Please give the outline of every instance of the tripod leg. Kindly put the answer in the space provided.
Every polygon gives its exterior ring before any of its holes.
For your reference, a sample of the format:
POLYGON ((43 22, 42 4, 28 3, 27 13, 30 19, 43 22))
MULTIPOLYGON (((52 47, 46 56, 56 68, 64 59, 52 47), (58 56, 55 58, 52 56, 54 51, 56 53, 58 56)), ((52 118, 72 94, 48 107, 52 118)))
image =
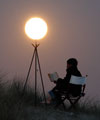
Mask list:
POLYGON ((37 103, 37 48, 36 46, 35 58, 35 107, 37 103))
POLYGON ((46 99, 45 91, 44 86, 42 74, 40 64, 38 53, 38 51, 36 51, 37 57, 39 68, 39 69, 41 80, 43 91, 44 98, 45 102, 45 104, 47 104, 46 99))
POLYGON ((35 47, 33 54, 29 68, 28 72, 24 86, 23 91, 23 95, 27 84, 27 83, 29 76, 32 65, 35 53, 36 53, 36 49, 35 47))

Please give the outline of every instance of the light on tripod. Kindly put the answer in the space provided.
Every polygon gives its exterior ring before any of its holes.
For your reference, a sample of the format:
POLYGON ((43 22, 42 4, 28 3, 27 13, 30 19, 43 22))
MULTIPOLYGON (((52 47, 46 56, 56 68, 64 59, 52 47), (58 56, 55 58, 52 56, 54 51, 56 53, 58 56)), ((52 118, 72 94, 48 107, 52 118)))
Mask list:
POLYGON ((46 23, 43 19, 35 17, 30 19, 26 22, 25 27, 25 32, 30 39, 37 40, 41 39, 46 35, 47 31, 47 24, 46 23))
POLYGON ((47 32, 47 25, 46 23, 43 19, 35 17, 30 19, 26 22, 25 27, 25 32, 30 39, 35 40, 35 44, 32 44, 32 45, 34 48, 33 54, 29 68, 26 79, 24 86, 23 93, 24 93, 28 80, 30 73, 33 62, 34 60, 35 62, 35 67, 34 65, 35 69, 34 67, 35 71, 35 76, 34 74, 35 80, 35 106, 37 103, 37 67, 39 70, 41 81, 42 86, 43 90, 43 93, 45 102, 46 104, 46 98, 45 93, 43 80, 41 68, 40 63, 38 52, 38 49, 37 49, 39 45, 36 41, 43 38, 46 34, 47 32))

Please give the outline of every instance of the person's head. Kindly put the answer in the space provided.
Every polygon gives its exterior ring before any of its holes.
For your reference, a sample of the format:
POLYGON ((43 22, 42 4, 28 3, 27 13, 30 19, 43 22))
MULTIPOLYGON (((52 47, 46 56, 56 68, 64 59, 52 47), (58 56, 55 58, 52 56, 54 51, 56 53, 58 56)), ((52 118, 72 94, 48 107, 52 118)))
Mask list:
POLYGON ((67 69, 73 66, 73 67, 77 67, 78 63, 77 59, 73 58, 71 58, 67 60, 67 69))

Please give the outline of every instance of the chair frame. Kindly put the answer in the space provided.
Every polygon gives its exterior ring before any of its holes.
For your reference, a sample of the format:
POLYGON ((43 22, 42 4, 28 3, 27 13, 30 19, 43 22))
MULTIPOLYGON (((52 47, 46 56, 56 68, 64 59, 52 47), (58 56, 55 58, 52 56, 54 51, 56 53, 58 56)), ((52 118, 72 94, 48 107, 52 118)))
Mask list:
MULTIPOLYGON (((68 109, 70 110, 71 109, 74 108, 75 110, 76 106, 75 105, 76 105, 76 103, 78 103, 79 100, 80 100, 80 98, 85 96, 85 92, 84 92, 86 87, 86 84, 82 85, 82 90, 81 92, 80 95, 77 96, 77 97, 73 97, 73 96, 71 96, 70 94, 68 94, 68 92, 64 91, 59 92, 60 93, 60 96, 61 96, 56 105, 55 105, 55 108, 58 108, 62 104, 65 110, 66 110, 66 107, 64 103, 65 100, 68 100, 70 102, 70 105, 68 109)), ((69 85, 70 86, 70 85, 69 85)), ((69 88, 70 88, 70 87, 69 88)))

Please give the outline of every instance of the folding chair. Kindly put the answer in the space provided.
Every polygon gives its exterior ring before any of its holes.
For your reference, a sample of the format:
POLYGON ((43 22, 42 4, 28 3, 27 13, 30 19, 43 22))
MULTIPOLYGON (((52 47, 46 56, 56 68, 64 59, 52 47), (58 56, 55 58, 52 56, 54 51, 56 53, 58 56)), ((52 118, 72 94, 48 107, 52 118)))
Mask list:
POLYGON ((69 109, 74 108, 75 108, 75 104, 79 101, 82 96, 83 98, 85 94, 84 91, 86 86, 85 82, 86 82, 87 75, 86 77, 79 77, 72 75, 70 80, 68 89, 70 89, 70 85, 73 85, 71 84, 78 86, 76 85, 81 85, 82 87, 80 94, 76 96, 74 96, 70 93, 67 91, 58 91, 60 95, 60 98, 57 103, 55 107, 56 108, 57 108, 62 104, 65 110, 66 108, 64 102, 66 100, 68 100, 70 102, 71 106, 70 105, 69 109))

